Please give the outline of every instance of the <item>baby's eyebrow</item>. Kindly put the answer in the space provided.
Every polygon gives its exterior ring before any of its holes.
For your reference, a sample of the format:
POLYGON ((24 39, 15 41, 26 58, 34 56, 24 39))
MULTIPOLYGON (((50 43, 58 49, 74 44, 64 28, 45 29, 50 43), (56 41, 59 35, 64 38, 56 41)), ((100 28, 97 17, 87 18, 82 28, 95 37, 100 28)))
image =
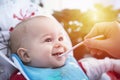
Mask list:
POLYGON ((59 35, 64 35, 64 33, 62 32, 60 32, 59 35))
MULTIPOLYGON (((42 35, 41 34, 41 38, 43 38, 47 36, 52 36, 56 33, 47 33, 42 35)), ((63 33, 61 32, 57 35, 63 35, 63 33)))
POLYGON ((52 33, 49 33, 41 35, 41 38, 52 35, 52 33))

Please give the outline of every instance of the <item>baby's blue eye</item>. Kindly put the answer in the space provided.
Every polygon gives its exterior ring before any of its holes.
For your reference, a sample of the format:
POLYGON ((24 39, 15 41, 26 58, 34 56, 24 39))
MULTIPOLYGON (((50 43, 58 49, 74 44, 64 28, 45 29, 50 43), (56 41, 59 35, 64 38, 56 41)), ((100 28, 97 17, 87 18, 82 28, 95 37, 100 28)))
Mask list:
POLYGON ((51 42, 53 40, 51 38, 47 38, 46 40, 45 38, 45 42, 51 42))

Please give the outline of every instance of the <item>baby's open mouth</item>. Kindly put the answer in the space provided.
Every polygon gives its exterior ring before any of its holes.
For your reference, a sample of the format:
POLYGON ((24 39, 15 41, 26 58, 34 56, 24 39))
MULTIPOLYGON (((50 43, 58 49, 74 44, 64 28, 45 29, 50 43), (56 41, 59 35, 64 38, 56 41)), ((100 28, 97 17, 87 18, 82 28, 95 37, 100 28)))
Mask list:
POLYGON ((58 56, 64 53, 62 52, 59 52, 51 54, 54 56, 58 56))

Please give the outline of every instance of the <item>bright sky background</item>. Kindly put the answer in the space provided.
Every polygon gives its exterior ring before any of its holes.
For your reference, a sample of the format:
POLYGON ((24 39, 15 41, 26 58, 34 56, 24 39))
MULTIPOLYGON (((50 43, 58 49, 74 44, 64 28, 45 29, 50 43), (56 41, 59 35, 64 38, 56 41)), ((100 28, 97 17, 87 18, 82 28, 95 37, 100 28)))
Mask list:
POLYGON ((79 10, 79 7, 82 11, 86 11, 88 9, 93 7, 93 4, 97 3, 101 3, 105 5, 106 7, 106 5, 110 5, 111 4, 115 6, 115 8, 119 7, 120 9, 120 0, 64 0, 63 3, 63 7, 66 8, 78 8, 79 10), (71 5, 66 5, 66 4, 70 4, 71 5))
POLYGON ((77 9, 81 9, 81 11, 87 11, 85 10, 89 9, 93 7, 93 4, 97 3, 101 3, 105 5, 106 6, 111 4, 112 6, 113 4, 115 9, 120 9, 120 0, 41 0, 44 1, 45 7, 49 9, 56 10, 61 10, 65 8, 77 9))

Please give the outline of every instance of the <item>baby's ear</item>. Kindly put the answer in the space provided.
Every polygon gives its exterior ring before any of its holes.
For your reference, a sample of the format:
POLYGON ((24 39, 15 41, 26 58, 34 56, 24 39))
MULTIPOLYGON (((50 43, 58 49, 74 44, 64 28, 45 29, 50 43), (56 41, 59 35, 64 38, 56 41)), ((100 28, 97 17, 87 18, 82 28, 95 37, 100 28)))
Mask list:
POLYGON ((31 61, 31 60, 28 54, 27 49, 23 48, 19 48, 17 51, 18 56, 20 57, 23 62, 28 63, 31 61))

